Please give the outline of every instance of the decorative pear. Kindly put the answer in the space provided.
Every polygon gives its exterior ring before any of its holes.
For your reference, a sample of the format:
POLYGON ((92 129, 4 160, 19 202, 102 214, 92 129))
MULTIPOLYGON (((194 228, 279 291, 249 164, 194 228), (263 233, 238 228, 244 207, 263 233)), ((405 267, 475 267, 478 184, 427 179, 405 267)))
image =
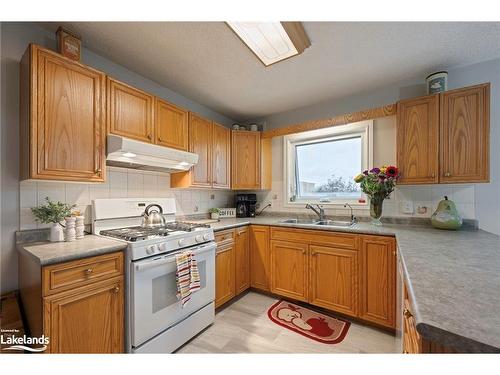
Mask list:
POLYGON ((431 223, 434 227, 439 229, 456 230, 460 228, 462 224, 462 219, 459 215, 454 202, 450 200, 449 201, 447 196, 444 196, 444 200, 440 201, 436 210, 431 217, 431 223))

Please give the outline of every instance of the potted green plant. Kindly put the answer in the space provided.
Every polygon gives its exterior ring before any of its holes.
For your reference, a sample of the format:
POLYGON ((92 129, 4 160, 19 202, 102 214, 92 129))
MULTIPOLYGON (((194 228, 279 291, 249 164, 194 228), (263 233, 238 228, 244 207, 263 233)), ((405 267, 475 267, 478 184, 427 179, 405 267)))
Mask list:
POLYGON ((219 208, 210 208, 208 212, 211 214, 211 218, 215 220, 219 220, 220 210, 219 208))
POLYGON ((370 198, 370 215, 372 218, 372 225, 382 225, 380 218, 382 214, 383 201, 390 196, 395 187, 397 181, 400 176, 398 168, 395 166, 383 166, 379 168, 375 167, 370 170, 366 170, 355 177, 354 180, 356 183, 360 183, 361 190, 370 198))
POLYGON ((71 216, 71 210, 77 205, 71 205, 64 203, 51 201, 47 196, 45 199, 47 204, 31 208, 33 214, 38 222, 46 224, 52 224, 50 231, 50 241, 55 242, 63 241, 64 239, 63 225, 61 223, 65 217, 71 216))

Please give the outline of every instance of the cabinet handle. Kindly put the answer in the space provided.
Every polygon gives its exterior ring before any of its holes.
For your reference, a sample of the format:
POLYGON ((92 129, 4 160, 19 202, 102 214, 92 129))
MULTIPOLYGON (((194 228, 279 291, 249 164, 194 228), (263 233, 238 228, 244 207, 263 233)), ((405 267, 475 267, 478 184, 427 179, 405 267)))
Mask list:
POLYGON ((451 173, 450 172, 446 172, 444 175, 446 176, 444 177, 450 177, 451 175, 451 173))
POLYGON ((152 139, 152 135, 150 133, 149 135, 148 133, 147 138, 151 140, 152 139))
POLYGON ((163 141, 161 137, 160 138, 159 136, 158 141, 163 143, 163 141))
POLYGON ((101 168, 97 168, 95 171, 95 173, 101 173, 102 171, 102 169, 101 168))
POLYGON ((90 268, 85 270, 86 275, 88 275, 92 274, 93 270, 94 269, 90 268))
POLYGON ((302 250, 302 254, 306 254, 306 250, 302 250))
POLYGON ((413 317, 413 316, 409 309, 405 308, 404 307, 403 314, 406 318, 410 318, 413 317))
POLYGON ((431 178, 435 178, 435 173, 432 173, 431 176, 431 178))
POLYGON ((115 293, 118 293, 120 289, 117 285, 113 290, 115 293))

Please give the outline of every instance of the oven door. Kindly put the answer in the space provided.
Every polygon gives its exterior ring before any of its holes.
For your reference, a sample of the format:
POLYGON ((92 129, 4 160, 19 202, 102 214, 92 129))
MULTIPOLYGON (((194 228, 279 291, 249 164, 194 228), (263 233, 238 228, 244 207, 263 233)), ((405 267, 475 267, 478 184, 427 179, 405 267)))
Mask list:
POLYGON ((131 264, 131 330, 132 346, 137 347, 148 340, 215 300, 215 252, 216 246, 213 242, 191 248, 197 261, 200 277, 201 289, 191 294, 191 300, 182 308, 177 296, 176 269, 175 254, 179 252, 144 259, 131 264))

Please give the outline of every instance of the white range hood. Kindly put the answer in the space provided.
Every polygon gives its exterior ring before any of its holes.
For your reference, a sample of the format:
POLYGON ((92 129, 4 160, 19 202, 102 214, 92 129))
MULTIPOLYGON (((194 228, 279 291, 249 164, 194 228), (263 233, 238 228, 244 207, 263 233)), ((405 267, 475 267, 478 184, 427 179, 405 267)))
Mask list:
POLYGON ((172 148, 160 146, 138 141, 115 135, 107 135, 107 152, 106 165, 136 169, 159 171, 174 173, 174 172, 187 171, 198 162, 198 155, 193 153, 183 151, 172 148))

